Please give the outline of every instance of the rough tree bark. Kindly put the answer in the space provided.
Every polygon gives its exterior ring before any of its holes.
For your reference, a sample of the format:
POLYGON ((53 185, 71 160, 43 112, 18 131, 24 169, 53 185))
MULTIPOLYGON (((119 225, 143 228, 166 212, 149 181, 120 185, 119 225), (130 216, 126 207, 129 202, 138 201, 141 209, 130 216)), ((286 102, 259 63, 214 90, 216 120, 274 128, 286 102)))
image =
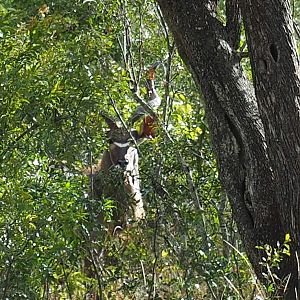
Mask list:
POLYGON ((263 252, 256 249, 257 245, 269 244, 276 247, 277 241, 283 241, 286 233, 290 233, 292 237, 292 256, 284 259, 277 274, 282 280, 291 274, 289 288, 286 294, 286 299, 295 299, 295 292, 298 288, 298 269, 296 261, 296 252, 300 245, 299 230, 300 165, 299 74, 298 70, 299 64, 293 33, 292 19, 288 0, 226 0, 226 25, 216 17, 216 0, 157 0, 177 45, 179 53, 191 71, 204 96, 211 137, 219 167, 221 181, 231 202, 233 213, 249 258, 258 277, 263 280, 261 260, 263 252), (244 22, 253 76, 253 83, 249 81, 245 75, 240 63, 242 55, 239 50, 242 17, 244 22))

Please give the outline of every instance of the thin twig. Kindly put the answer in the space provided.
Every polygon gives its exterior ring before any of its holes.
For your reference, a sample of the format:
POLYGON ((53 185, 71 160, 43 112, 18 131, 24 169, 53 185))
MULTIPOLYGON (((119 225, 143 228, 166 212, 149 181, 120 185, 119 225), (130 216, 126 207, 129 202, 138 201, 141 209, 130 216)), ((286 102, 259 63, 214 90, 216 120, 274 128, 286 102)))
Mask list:
POLYGON ((158 259, 157 246, 157 238, 158 234, 160 217, 159 212, 158 206, 156 207, 157 215, 157 216, 155 224, 154 236, 153 243, 154 259, 152 269, 152 282, 148 295, 148 300, 150 300, 152 294, 152 299, 155 299, 155 293, 156 287, 155 289, 156 283, 156 268, 158 259))
POLYGON ((228 283, 241 299, 245 299, 238 290, 235 286, 227 276, 224 276, 225 279, 228 283))
POLYGON ((139 45, 138 50, 139 64, 138 64, 139 66, 137 74, 137 80, 136 84, 138 87, 141 79, 142 73, 142 67, 143 59, 142 57, 143 53, 142 48, 143 50, 143 34, 142 30, 143 26, 143 13, 141 10, 142 5, 140 3, 139 6, 139 45))
POLYGON ((170 35, 166 24, 159 6, 156 3, 156 11, 160 21, 164 33, 168 51, 166 61, 167 63, 165 77, 165 105, 163 111, 163 119, 165 125, 168 126, 169 115, 168 112, 171 105, 170 98, 170 89, 172 65, 172 61, 175 51, 175 42, 171 43, 170 35))
POLYGON ((140 260, 141 267, 143 276, 144 284, 145 288, 147 285, 146 276, 144 267, 143 262, 144 261, 140 260))
POLYGON ((227 228, 225 220, 224 213, 226 207, 227 199, 226 195, 223 192, 220 196, 220 199, 221 201, 219 206, 216 206, 217 210, 218 217, 220 226, 220 233, 222 238, 223 244, 223 253, 224 257, 229 258, 230 253, 228 244, 224 242, 224 241, 228 239, 228 235, 227 228))
POLYGON ((203 209, 197 189, 193 180, 192 173, 189 167, 186 163, 180 152, 177 156, 181 164, 183 172, 185 173, 190 194, 195 206, 198 207, 198 211, 200 212, 201 216, 200 220, 199 221, 200 223, 198 227, 199 233, 201 235, 203 246, 204 251, 206 252, 209 250, 209 246, 207 238, 206 228, 204 216, 204 209, 203 209))
POLYGON ((64 262, 64 261, 62 258, 60 263, 62 266, 63 273, 64 277, 64 280, 66 284, 67 288, 67 292, 70 299, 72 299, 72 293, 68 279, 68 277, 66 273, 64 262))
POLYGON ((94 272, 96 275, 97 282, 98 284, 99 300, 103 300, 104 299, 103 296, 103 290, 101 281, 97 266, 94 258, 93 252, 92 250, 88 248, 87 251, 88 249, 89 256, 91 260, 92 266, 93 266, 94 272))
POLYGON ((8 152, 13 148, 14 148, 17 143, 27 135, 39 127, 39 124, 35 123, 30 127, 28 128, 23 132, 12 142, 10 144, 0 155, 1 158, 3 158, 7 153, 8 152))

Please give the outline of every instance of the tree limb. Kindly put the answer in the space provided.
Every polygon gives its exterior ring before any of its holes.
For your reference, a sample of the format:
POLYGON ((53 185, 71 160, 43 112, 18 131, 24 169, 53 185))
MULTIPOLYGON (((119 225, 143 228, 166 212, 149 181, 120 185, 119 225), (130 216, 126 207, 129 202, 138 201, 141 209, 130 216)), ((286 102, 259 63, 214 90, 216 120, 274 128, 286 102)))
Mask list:
POLYGON ((236 50, 239 48, 240 44, 241 27, 242 23, 241 15, 239 6, 238 4, 239 0, 227 0, 226 3, 226 27, 228 34, 228 40, 233 49, 236 50))

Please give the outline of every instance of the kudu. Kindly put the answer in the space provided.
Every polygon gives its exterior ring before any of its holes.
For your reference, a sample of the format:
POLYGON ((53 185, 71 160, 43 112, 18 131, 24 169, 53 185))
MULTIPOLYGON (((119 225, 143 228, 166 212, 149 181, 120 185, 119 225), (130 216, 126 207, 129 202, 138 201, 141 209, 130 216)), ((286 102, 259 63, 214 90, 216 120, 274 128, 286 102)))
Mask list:
POLYGON ((127 221, 128 215, 130 215, 130 209, 134 220, 138 221, 145 218, 145 212, 140 189, 140 184, 138 164, 138 152, 134 144, 139 140, 139 136, 136 130, 129 131, 125 128, 121 126, 111 118, 105 115, 102 115, 109 127, 108 138, 109 144, 109 148, 104 151, 102 158, 96 167, 93 168, 89 173, 91 180, 91 194, 95 199, 100 200, 104 197, 108 197, 114 200, 116 209, 113 215, 113 222, 115 226, 125 226, 127 221))

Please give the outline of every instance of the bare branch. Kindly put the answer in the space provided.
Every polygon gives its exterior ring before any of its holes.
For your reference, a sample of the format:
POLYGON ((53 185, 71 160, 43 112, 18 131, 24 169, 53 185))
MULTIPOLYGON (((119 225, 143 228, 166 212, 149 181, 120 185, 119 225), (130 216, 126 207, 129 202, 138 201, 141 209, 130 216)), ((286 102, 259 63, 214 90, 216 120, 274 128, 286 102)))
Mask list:
POLYGON ((175 42, 170 40, 171 39, 168 28, 158 4, 156 6, 156 11, 163 29, 167 46, 168 51, 166 60, 165 75, 165 104, 163 110, 163 120, 167 127, 167 125, 169 117, 169 112, 171 104, 170 97, 169 98, 170 92, 170 86, 172 70, 172 62, 173 56, 175 52, 175 42))

